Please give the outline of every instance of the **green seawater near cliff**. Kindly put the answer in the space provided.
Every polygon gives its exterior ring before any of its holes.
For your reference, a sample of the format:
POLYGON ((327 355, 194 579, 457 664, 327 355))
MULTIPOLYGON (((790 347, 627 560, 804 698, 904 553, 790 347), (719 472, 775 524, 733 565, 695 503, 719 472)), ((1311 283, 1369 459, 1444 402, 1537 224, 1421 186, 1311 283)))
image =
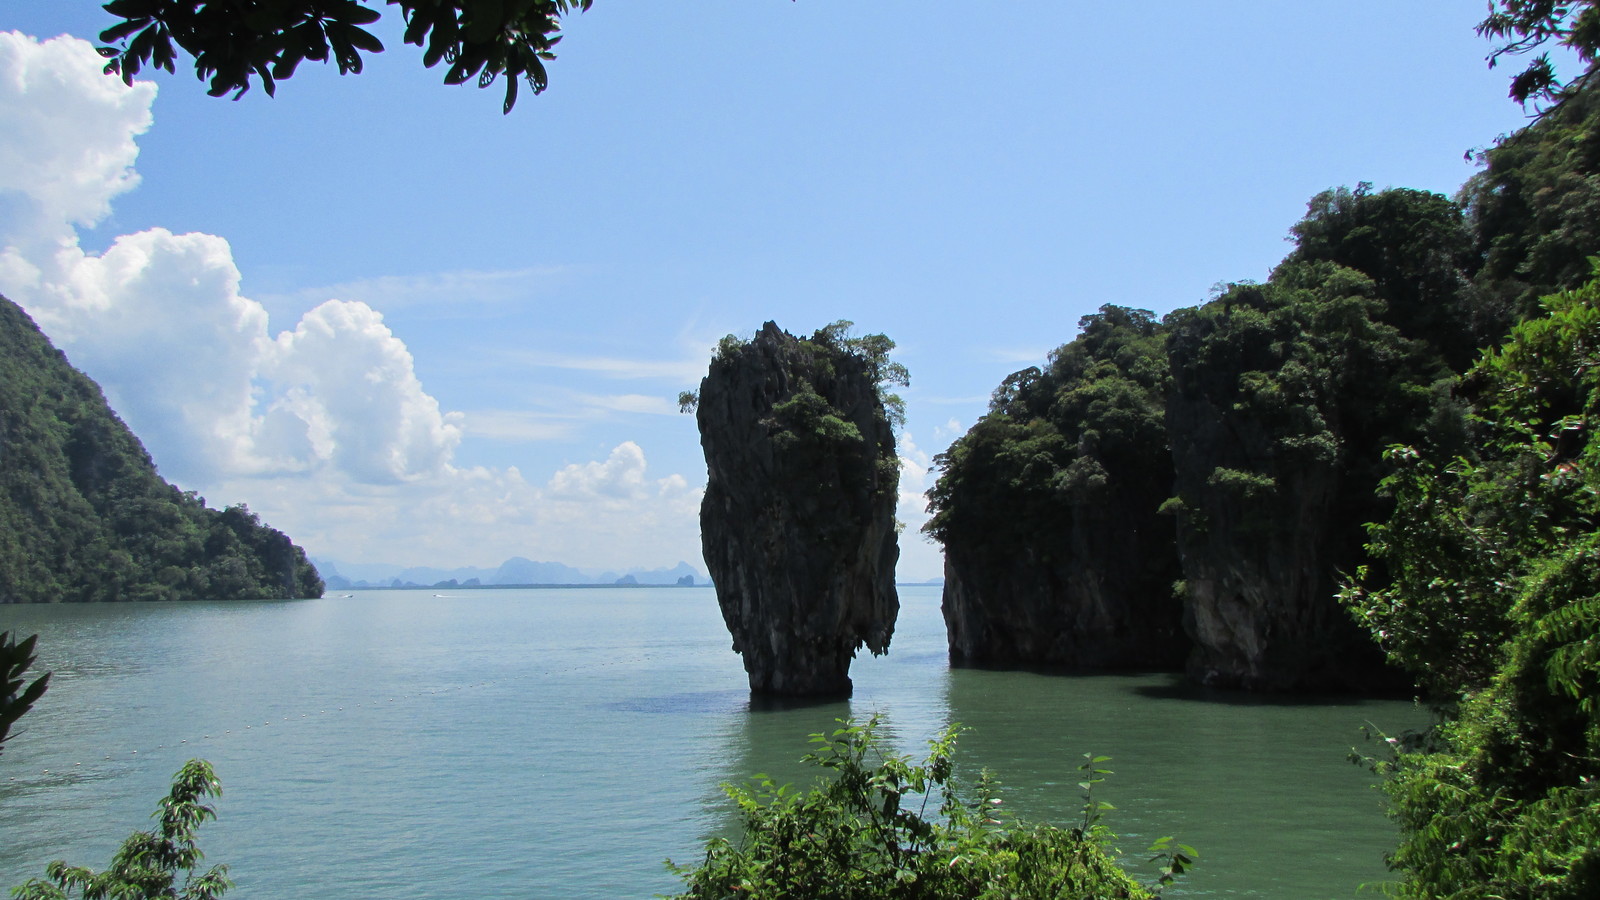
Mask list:
POLYGON ((1007 800, 1025 818, 1069 821, 1079 813, 1078 766, 1085 751, 1113 757, 1103 795, 1131 869, 1148 877, 1141 850, 1167 833, 1201 850, 1201 864, 1170 896, 1309 898, 1355 896, 1359 884, 1385 878, 1382 855, 1395 841, 1368 774, 1343 759, 1367 722, 1395 731, 1421 719, 1410 703, 1364 699, 1260 698, 1196 691, 1169 674, 1068 677, 948 668, 937 587, 902 587, 902 617, 888 656, 857 659, 851 702, 755 709, 709 588, 361 592, 314 601, 41 605, 0 608, 0 628, 40 635, 40 665, 56 673, 48 694, 20 725, 0 764, 0 888, 40 875, 50 859, 100 866, 133 827, 146 827, 151 806, 184 760, 200 756, 213 762, 225 788, 217 820, 200 833, 208 861, 230 863, 240 898, 291 900, 306 897, 644 898, 676 888, 660 860, 694 861, 710 834, 727 833, 735 823, 717 783, 764 771, 782 779, 809 778, 806 737, 842 717, 881 714, 896 745, 920 756, 924 740, 953 720, 971 726, 956 755, 967 777, 988 766, 1004 780, 1007 800))

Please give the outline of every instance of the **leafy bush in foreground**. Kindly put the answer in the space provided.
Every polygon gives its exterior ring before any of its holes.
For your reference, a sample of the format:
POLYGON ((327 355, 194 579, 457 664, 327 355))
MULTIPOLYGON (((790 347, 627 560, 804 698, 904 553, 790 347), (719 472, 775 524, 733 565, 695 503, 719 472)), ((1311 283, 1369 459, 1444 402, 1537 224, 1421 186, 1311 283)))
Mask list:
POLYGON ((220 785, 210 765, 202 760, 191 760, 176 774, 169 796, 162 799, 154 816, 161 823, 157 832, 136 831, 125 840, 104 872, 96 873, 85 867, 73 867, 58 859, 47 866, 48 880, 32 879, 11 891, 15 900, 66 900, 75 896, 88 900, 217 900, 231 885, 225 864, 198 874, 194 871, 205 855, 196 846, 195 834, 200 824, 216 817, 213 808, 200 802, 203 798, 222 794, 220 785))
MULTIPOLYGON (((1084 766, 1084 820, 1073 828, 1026 824, 1008 817, 997 794, 997 784, 985 773, 968 793, 961 792, 953 776, 954 726, 930 742, 930 754, 921 765, 883 751, 875 717, 864 724, 845 723, 830 735, 811 735, 818 749, 804 758, 834 773, 804 794, 757 775, 755 789, 724 785, 744 821, 744 835, 738 843, 712 837, 701 866, 669 866, 689 885, 679 900, 738 898, 855 900, 859 898, 901 898, 905 900, 1071 898, 1102 900, 1146 900, 1157 895, 1130 877, 1116 862, 1110 834, 1098 821, 1109 805, 1091 798, 1091 789, 1108 771, 1096 768, 1106 757, 1089 757, 1084 766)), ((1153 849, 1161 866, 1156 893, 1190 865, 1195 851, 1164 838, 1153 849)))
POLYGON ((1380 765, 1402 840, 1389 862, 1404 878, 1395 891, 1399 897, 1469 900, 1575 900, 1600 896, 1600 285, 1599 278, 1581 289, 1544 297, 1545 316, 1520 323, 1502 349, 1485 355, 1467 379, 1479 392, 1486 441, 1478 454, 1441 465, 1406 447, 1390 451, 1399 468, 1385 483, 1397 501, 1390 521, 1372 528, 1372 552, 1383 562, 1386 581, 1366 572, 1343 592, 1345 601, 1395 661, 1413 670, 1450 705, 1444 724, 1380 765))
POLYGON ((25 674, 36 658, 33 652, 37 634, 16 642, 10 632, 0 631, 0 746, 8 739, 11 726, 40 698, 47 688, 50 678, 50 672, 38 677, 26 684, 25 674))

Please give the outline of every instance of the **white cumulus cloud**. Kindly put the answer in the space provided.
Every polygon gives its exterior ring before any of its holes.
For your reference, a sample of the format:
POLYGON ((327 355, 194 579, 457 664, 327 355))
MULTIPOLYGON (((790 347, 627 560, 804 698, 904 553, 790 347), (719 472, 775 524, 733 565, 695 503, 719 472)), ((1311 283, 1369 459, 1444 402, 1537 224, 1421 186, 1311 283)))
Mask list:
POLYGON ((198 482, 226 471, 252 467, 251 414, 254 368, 268 344, 266 315, 258 305, 238 294, 239 276, 226 240, 205 234, 175 235, 161 228, 119 237, 103 255, 88 255, 74 244, 62 247, 39 267, 48 275, 38 284, 17 286, 0 282, 0 290, 27 308, 46 333, 67 351, 73 362, 101 383, 112 405, 158 454, 164 473, 198 482))
POLYGON ((0 120, 11 137, 0 142, 0 193, 6 228, 0 235, 11 244, 18 234, 52 241, 73 225, 91 226, 109 214, 111 198, 134 187, 139 180, 132 168, 139 152, 134 138, 150 128, 155 86, 144 82, 130 88, 102 73, 103 62, 86 42, 64 37, 43 42, 16 32, 0 32, 0 120))
MULTIPOLYGON (((426 564, 493 564, 513 555, 531 553, 581 566, 698 561, 698 492, 678 476, 648 477, 644 450, 630 440, 615 447, 606 459, 568 465, 537 487, 517 469, 456 466, 464 416, 443 409, 421 384, 408 348, 366 301, 325 299, 275 336, 264 305, 241 294, 241 277, 227 240, 210 234, 175 234, 159 227, 119 237, 100 255, 83 250, 75 229, 102 221, 113 198, 136 185, 137 137, 150 127, 153 85, 125 85, 101 72, 102 61, 87 42, 65 37, 43 42, 15 33, 0 33, 0 292, 23 306, 72 361, 101 384, 114 408, 143 440, 168 479, 207 494, 214 504, 243 501, 316 553, 356 560, 410 559, 426 564)), ((626 394, 600 404, 614 409, 659 411, 667 401, 626 394)), ((516 410, 481 418, 484 432, 518 423, 516 410)), ((611 374, 621 363, 603 361, 578 367, 611 374)))
POLYGON ((606 460, 569 465, 555 473, 548 485, 549 496, 562 500, 595 501, 632 500, 686 490, 687 484, 681 476, 674 475, 652 482, 645 478, 646 463, 643 451, 637 444, 630 441, 617 445, 606 460))
POLYGON ((296 453, 307 453, 358 481, 375 484, 416 480, 445 473, 461 436, 458 414, 442 414, 438 402, 423 390, 408 349, 384 324, 380 314, 363 303, 329 300, 307 313, 293 331, 279 334, 263 362, 263 375, 285 390, 270 406, 261 434, 277 442, 273 456, 293 459, 296 453))

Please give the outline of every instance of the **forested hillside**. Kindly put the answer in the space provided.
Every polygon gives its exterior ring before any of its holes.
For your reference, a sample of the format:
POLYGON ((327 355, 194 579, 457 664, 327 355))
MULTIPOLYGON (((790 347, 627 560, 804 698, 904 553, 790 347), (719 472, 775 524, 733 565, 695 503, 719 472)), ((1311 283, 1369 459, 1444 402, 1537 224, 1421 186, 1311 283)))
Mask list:
POLYGON ((96 384, 71 366, 20 307, 0 297, 0 603, 319 597, 324 586, 301 549, 242 505, 218 511, 162 480, 141 444, 110 409, 96 384))
POLYGON ((1170 593, 1179 573, 1172 518, 1157 513, 1171 489, 1170 454, 1163 410, 1170 383, 1163 329, 1150 313, 1110 306, 1082 320, 1082 336, 1057 351, 1045 367, 1031 367, 1011 375, 994 393, 990 412, 942 457, 944 475, 929 494, 934 515, 926 529, 946 546, 945 613, 952 659, 975 664, 1036 663, 1069 667, 1176 667, 1184 658, 1181 605, 1170 593))
POLYGON ((954 660, 1100 668, 1179 667, 1200 683, 1273 690, 1392 687, 1405 683, 1335 600, 1341 575, 1369 562, 1367 524, 1388 518, 1396 501, 1379 484, 1392 469, 1384 449, 1399 443, 1440 464, 1476 454, 1485 427, 1473 411, 1481 380, 1461 377, 1519 321, 1541 313, 1539 297, 1583 283, 1600 246, 1600 95, 1588 88, 1482 155, 1483 167, 1454 198, 1408 189, 1337 188, 1311 198, 1306 217, 1289 228, 1295 247, 1264 283, 1231 283, 1202 305, 1177 309, 1159 322, 1147 312, 1108 305, 1082 321, 1082 334, 1052 353, 1049 363, 1013 374, 995 391, 989 412, 941 456, 927 530, 947 548, 945 612, 954 660))

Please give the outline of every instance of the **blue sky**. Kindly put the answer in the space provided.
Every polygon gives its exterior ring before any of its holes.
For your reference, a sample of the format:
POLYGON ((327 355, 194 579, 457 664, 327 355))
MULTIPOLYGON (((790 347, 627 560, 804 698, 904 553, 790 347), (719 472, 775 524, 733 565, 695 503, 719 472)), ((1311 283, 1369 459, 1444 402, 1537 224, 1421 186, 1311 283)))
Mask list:
MULTIPOLYGON (((548 91, 501 116, 499 88, 446 87, 398 37, 391 9, 379 30, 388 48, 354 78, 308 63, 270 99, 257 89, 238 102, 211 98, 185 69, 133 91, 96 83, 81 43, 0 42, 0 291, 22 303, 78 365, 98 380, 170 479, 219 503, 245 502, 322 558, 437 566, 494 565, 513 554, 596 569, 700 563, 696 508, 706 474, 693 418, 676 413, 676 392, 696 386, 717 337, 752 333, 768 318, 798 334, 842 318, 895 339, 909 372, 901 579, 938 576, 939 552, 916 532, 930 459, 980 415, 995 384, 1075 336, 1078 318, 1108 302, 1164 311, 1203 301, 1216 282, 1263 278, 1288 249, 1284 235, 1317 190, 1364 181, 1452 193, 1474 171, 1462 154, 1526 122, 1473 30, 1483 4, 1424 0, 1108 4, 704 0, 693 4, 600 0, 569 23, 548 91), (40 90, 44 72, 69 72, 40 90)), ((109 20, 91 0, 7 0, 0 31, 92 39, 109 20)))

